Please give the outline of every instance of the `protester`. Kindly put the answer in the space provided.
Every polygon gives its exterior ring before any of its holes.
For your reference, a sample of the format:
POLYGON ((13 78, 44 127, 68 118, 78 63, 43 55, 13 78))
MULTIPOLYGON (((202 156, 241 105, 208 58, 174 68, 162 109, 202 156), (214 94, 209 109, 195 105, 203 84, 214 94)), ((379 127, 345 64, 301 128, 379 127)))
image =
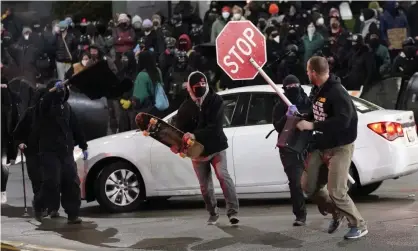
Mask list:
POLYGON ((226 24, 230 19, 231 11, 230 7, 226 6, 225 5, 222 9, 222 15, 213 23, 211 31, 211 42, 214 43, 215 43, 216 39, 226 24))
POLYGON ((77 48, 76 39, 73 34, 68 32, 68 23, 65 21, 61 21, 58 25, 61 33, 57 34, 56 45, 56 64, 58 79, 63 80, 66 72, 69 70, 73 61, 73 56, 77 48))

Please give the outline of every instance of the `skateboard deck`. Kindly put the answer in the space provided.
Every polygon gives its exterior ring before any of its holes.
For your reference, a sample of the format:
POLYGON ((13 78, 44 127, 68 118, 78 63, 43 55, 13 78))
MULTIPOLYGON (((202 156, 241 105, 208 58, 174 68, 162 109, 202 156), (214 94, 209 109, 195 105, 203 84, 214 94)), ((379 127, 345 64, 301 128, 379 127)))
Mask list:
POLYGON ((200 156, 204 150, 204 146, 195 140, 190 139, 186 142, 182 139, 185 133, 175 127, 171 125, 159 118, 147 113, 140 112, 136 116, 135 120, 138 127, 143 133, 144 136, 149 136, 170 148, 175 145, 179 150, 179 155, 184 158, 185 157, 196 158, 200 156))

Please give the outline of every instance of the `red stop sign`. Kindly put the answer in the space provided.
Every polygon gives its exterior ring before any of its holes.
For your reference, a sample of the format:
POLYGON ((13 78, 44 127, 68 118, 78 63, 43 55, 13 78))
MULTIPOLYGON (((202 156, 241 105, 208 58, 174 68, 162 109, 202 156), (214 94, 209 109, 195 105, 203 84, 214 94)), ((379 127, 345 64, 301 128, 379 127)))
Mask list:
POLYGON ((217 64, 229 75, 232 80, 250 80, 255 78, 258 72, 256 68, 249 62, 250 58, 253 58, 256 63, 261 67, 267 62, 266 47, 266 41, 264 36, 251 21, 229 21, 226 25, 216 39, 217 64))

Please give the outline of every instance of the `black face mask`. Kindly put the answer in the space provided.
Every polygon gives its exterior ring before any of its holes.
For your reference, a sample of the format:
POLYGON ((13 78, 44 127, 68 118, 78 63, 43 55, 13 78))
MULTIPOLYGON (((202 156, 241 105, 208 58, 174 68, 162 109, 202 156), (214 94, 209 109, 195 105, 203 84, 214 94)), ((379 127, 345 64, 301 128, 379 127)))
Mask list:
POLYGON ((370 39, 370 42, 369 43, 371 48, 376 49, 378 46, 379 48, 379 39, 370 39))
POLYGON ((288 88, 286 89, 285 87, 284 92, 286 96, 287 97, 294 102, 298 100, 301 94, 301 88, 297 87, 291 87, 293 88, 288 88))
POLYGON ((411 59, 416 57, 417 49, 417 47, 413 46, 405 46, 403 49, 403 51, 406 57, 407 58, 411 59))
POLYGON ((258 27, 259 26, 261 30, 264 30, 267 24, 266 21, 259 21, 258 23, 258 27))
POLYGON ((339 27, 340 26, 336 23, 332 23, 331 26, 333 29, 338 29, 339 27))
POLYGON ((121 23, 123 24, 120 24, 120 27, 123 29, 127 29, 128 27, 129 26, 125 23, 121 23))

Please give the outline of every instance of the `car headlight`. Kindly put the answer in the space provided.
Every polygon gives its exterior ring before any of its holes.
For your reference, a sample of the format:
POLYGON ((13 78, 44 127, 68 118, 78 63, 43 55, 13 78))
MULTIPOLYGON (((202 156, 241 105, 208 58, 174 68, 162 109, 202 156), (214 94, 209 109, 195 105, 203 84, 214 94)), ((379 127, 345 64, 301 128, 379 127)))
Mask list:
POLYGON ((75 148, 73 152, 74 160, 77 161, 83 157, 83 153, 81 149, 79 148, 75 148))

